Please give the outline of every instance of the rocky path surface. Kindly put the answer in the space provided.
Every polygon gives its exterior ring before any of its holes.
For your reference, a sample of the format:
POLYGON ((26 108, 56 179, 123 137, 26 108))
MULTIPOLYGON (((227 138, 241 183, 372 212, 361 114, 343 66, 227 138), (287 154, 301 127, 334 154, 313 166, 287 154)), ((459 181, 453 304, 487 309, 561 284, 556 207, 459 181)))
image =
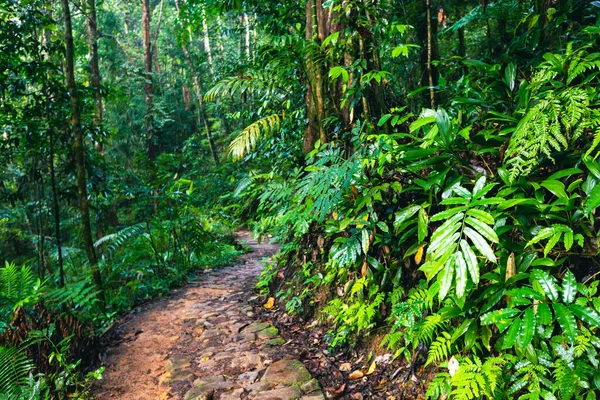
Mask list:
POLYGON ((115 399, 134 400, 167 399, 201 400, 220 399, 286 400, 290 399, 317 400, 324 399, 319 383, 312 377, 301 361, 284 352, 280 346, 283 342, 277 329, 268 323, 258 320, 247 301, 252 295, 252 289, 262 268, 261 260, 274 254, 277 246, 257 243, 244 233, 241 237, 254 251, 242 257, 238 265, 201 274, 197 281, 150 305, 124 322, 120 328, 123 334, 121 343, 107 350, 105 362, 106 368, 104 380, 99 383, 94 393, 96 399, 115 399))

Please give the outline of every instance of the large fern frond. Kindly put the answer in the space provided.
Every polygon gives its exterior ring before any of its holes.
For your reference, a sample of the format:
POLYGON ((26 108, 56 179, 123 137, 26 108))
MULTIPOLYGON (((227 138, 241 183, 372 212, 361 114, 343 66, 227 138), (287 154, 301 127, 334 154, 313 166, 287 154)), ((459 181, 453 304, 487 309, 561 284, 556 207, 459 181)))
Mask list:
POLYGON ((27 384, 29 372, 33 369, 33 365, 28 359, 25 353, 18 348, 10 347, 0 347, 0 394, 5 395, 10 399, 20 398, 21 388, 28 385, 27 384))
POLYGON ((259 139, 270 136, 274 132, 279 130, 281 124, 282 116, 278 114, 273 114, 258 120, 243 129, 240 133, 231 143, 228 150, 234 160, 239 160, 254 149, 259 139))

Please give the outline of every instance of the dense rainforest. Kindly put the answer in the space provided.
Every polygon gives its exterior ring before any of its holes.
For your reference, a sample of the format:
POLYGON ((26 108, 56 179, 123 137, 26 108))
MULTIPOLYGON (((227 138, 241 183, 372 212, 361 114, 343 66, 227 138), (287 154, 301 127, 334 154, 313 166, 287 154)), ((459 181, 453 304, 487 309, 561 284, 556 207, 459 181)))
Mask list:
POLYGON ((249 0, 1 0, 0 5, 0 338, 0 399, 91 398, 90 385, 103 377, 97 355, 104 335, 131 309, 182 284, 202 270, 234 264, 245 249, 236 242, 233 232, 243 226, 280 244, 279 253, 266 265, 255 286, 266 307, 328 330, 324 340, 331 353, 374 344, 427 381, 421 399, 595 399, 600 392, 600 272, 597 211, 600 201, 600 2, 580 0, 322 0, 261 2, 249 0))

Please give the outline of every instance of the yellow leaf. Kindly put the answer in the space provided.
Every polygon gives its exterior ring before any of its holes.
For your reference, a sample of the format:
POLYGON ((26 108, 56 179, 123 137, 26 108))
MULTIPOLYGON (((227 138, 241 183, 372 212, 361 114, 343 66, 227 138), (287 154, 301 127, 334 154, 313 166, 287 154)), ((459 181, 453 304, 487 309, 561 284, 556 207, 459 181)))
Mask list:
POLYGON ((416 264, 418 265, 421 263, 424 251, 424 248, 422 244, 418 249, 416 254, 415 255, 414 259, 416 264))
POLYGON ((274 305, 275 300, 274 297, 269 297, 267 301, 263 306, 266 309, 272 309, 274 305))
POLYGON ((505 281, 517 274, 516 273, 515 257, 514 253, 511 253, 508 258, 507 261, 505 279, 505 281))
POLYGON ((371 374, 375 371, 376 367, 376 363, 377 362, 373 361, 370 366, 366 374, 366 375, 370 375, 371 374))
POLYGON ((364 375, 364 373, 363 372, 359 370, 356 370, 349 375, 349 379, 353 380, 362 378, 364 375))

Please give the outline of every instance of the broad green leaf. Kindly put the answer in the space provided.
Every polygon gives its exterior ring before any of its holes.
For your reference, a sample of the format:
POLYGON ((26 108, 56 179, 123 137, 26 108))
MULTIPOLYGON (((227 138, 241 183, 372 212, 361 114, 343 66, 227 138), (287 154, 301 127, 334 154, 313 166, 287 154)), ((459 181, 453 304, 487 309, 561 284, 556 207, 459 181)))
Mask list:
POLYGON ((564 305, 561 303, 554 303, 553 307, 556 318, 565 336, 569 339, 570 343, 573 343, 575 338, 577 334, 577 327, 575 319, 572 312, 564 305))
POLYGON ((363 253, 367 256, 368 252, 370 246, 370 242, 369 237, 370 235, 368 230, 364 229, 361 232, 361 241, 363 253))
POLYGON ((454 234, 454 235, 448 238, 441 244, 433 254, 430 251, 429 253, 433 259, 439 259, 448 255, 452 255, 456 252, 458 245, 458 241, 460 237, 459 231, 454 234))
POLYGON ((465 235, 467 235, 472 241, 474 245, 482 255, 483 255, 491 262, 496 263, 497 261, 496 257, 493 250, 481 235, 467 226, 464 230, 465 235))
POLYGON ((488 213, 482 210, 472 208, 467 211, 467 215, 468 215, 472 216, 481 221, 489 225, 493 225, 495 222, 493 217, 488 213))
POLYGON ((569 307, 570 311, 581 320, 586 323, 595 327, 600 328, 600 316, 597 312, 592 309, 588 307, 577 304, 571 304, 569 307))
POLYGON ((440 280, 440 288, 439 295, 440 301, 444 299, 448 293, 449 290, 452 285, 454 269, 454 263, 452 256, 446 264, 441 273, 440 280))
POLYGON ((558 289, 555 278, 551 276, 546 272, 538 269, 534 269, 531 274, 534 279, 539 283, 543 290, 546 295, 550 300, 555 301, 558 299, 558 289))
POLYGON ((551 324, 553 320, 552 315, 551 309, 548 305, 544 303, 541 303, 537 305, 536 316, 537 321, 539 324, 546 325, 551 324))
POLYGON ((469 200, 467 199, 456 197, 452 197, 445 199, 438 204, 443 205, 457 205, 462 204, 460 205, 465 205, 469 203, 469 200))
POLYGON ((597 208, 600 204, 600 185, 596 185, 592 190, 588 197, 586 199, 585 204, 584 211, 586 215, 590 213, 597 208))
POLYGON ((535 322, 534 313, 532 308, 527 308, 523 316, 522 322, 522 326, 519 335, 519 343, 521 347, 525 347, 529 345, 532 341, 535 328, 535 322))
POLYGON ((506 291, 506 295, 512 297, 518 297, 530 300, 537 300, 539 301, 544 300, 544 295, 528 287, 520 287, 522 288, 517 288, 506 291))
POLYGON ((417 206, 412 206, 405 209, 395 214, 394 228, 397 228, 403 223, 410 218, 421 209, 421 206, 415 205, 417 206))
POLYGON ((574 240, 573 232, 571 231, 567 231, 565 232, 564 233, 564 237, 563 239, 565 248, 567 251, 570 250, 573 244, 574 240))
POLYGON ((560 170, 548 177, 548 180, 556 180, 565 177, 577 174, 583 173, 582 169, 576 168, 566 168, 568 169, 564 169, 560 170))
POLYGON ((548 179, 548 180, 543 181, 540 185, 548 190, 557 197, 563 199, 568 199, 568 196, 565 190, 564 184, 561 182, 556 180, 552 180, 548 179))
POLYGON ((444 232, 446 234, 438 236, 434 239, 432 237, 432 241, 428 249, 428 254, 432 255, 436 253, 442 254, 446 252, 449 247, 456 242, 460 235, 458 231, 460 227, 460 224, 457 224, 453 227, 451 227, 444 232))
POLYGON ((519 335, 521 328, 521 318, 516 317, 513 321, 511 326, 503 337, 502 341, 502 345, 501 347, 503 350, 511 348, 514 346, 519 335))
POLYGON ((510 319, 519 314, 521 312, 517 309, 513 308, 506 308, 492 311, 485 314, 480 317, 481 323, 483 325, 487 325, 494 324, 500 321, 510 319))
POLYGON ((540 230, 526 245, 526 247, 529 247, 530 245, 535 244, 554 235, 556 232, 556 228, 554 227, 545 227, 540 230))
POLYGON ((466 263, 463 257, 463 253, 461 251, 457 251, 454 256, 455 261, 454 261, 456 276, 456 285, 457 295, 460 299, 464 296, 466 288, 467 280, 467 268, 466 263))
POLYGON ((426 238, 428 231, 428 216, 426 211, 423 207, 419 210, 418 217, 418 242, 421 243, 426 238))
POLYGON ((463 254, 463 259, 465 260, 467 268, 472 279, 475 284, 478 284, 480 276, 478 264, 477 259, 475 254, 467 242, 463 239, 461 239, 460 244, 461 249, 463 254))
POLYGON ((554 234, 548 241, 545 247, 544 248, 544 256, 547 256, 549 252, 553 249, 560 239, 563 233, 559 231, 554 234))
POLYGON ((571 270, 567 270, 563 279, 562 286, 563 303, 569 304, 573 302, 575 298, 577 291, 577 282, 575 277, 571 270))
POLYGON ((479 233, 485 237, 485 238, 494 243, 498 243, 498 237, 491 227, 479 220, 471 217, 466 217, 466 223, 470 225, 479 233))
POLYGON ((501 202, 498 207, 498 210, 502 211, 520 204, 523 205, 534 205, 538 204, 538 201, 534 199, 530 198, 519 198, 517 199, 513 199, 501 202))
POLYGON ((458 215, 460 212, 461 216, 465 214, 461 212, 465 210, 466 210, 467 206, 461 206, 453 208, 438 213, 431 217, 431 221, 434 222, 447 219, 447 218, 458 215))

